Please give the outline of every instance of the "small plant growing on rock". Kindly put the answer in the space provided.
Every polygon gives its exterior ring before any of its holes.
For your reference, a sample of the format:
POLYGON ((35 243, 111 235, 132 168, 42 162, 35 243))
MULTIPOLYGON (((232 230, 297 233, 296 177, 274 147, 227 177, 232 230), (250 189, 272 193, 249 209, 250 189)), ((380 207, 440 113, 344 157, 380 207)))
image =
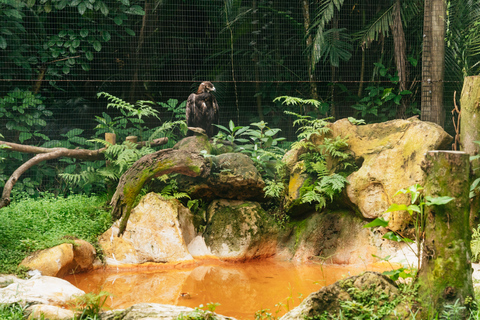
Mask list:
POLYGON ((325 137, 331 130, 328 126, 330 118, 320 119, 314 119, 308 116, 304 116, 290 112, 285 113, 297 116, 298 119, 294 121, 294 125, 300 125, 298 137, 300 140, 292 144, 292 149, 304 149, 299 159, 304 161, 303 171, 309 174, 311 178, 304 183, 301 190, 301 203, 316 203, 315 208, 319 211, 325 207, 329 201, 333 201, 334 197, 340 193, 348 182, 346 178, 348 174, 347 169, 352 166, 351 156, 345 151, 348 147, 348 138, 343 138, 339 136, 333 138, 325 137))
MULTIPOLYGON (((420 185, 416 184, 405 189, 400 190, 394 195, 403 194, 410 194, 410 205, 402 204, 392 204, 385 213, 397 211, 407 211, 413 219, 416 244, 416 251, 410 247, 417 257, 418 261, 417 267, 420 268, 421 260, 421 249, 423 237, 425 229, 426 218, 425 211, 425 206, 439 205, 443 205, 453 200, 454 198, 446 196, 438 197, 434 197, 428 196, 424 197, 422 192, 423 188, 420 185)), ((388 231, 382 238, 399 242, 412 243, 411 239, 404 237, 397 232, 392 231, 388 231)), ((387 228, 389 222, 382 218, 377 218, 363 227, 365 228, 381 226, 387 228)))
POLYGON ((99 314, 104 306, 107 299, 111 294, 102 290, 99 294, 92 293, 88 293, 77 297, 70 303, 78 313, 74 319, 77 320, 83 320, 100 319, 99 314))
POLYGON ((220 305, 219 303, 207 303, 206 307, 202 304, 198 307, 197 307, 192 311, 188 313, 184 313, 182 312, 177 318, 177 320, 213 320, 217 319, 214 312, 215 312, 216 307, 220 305))

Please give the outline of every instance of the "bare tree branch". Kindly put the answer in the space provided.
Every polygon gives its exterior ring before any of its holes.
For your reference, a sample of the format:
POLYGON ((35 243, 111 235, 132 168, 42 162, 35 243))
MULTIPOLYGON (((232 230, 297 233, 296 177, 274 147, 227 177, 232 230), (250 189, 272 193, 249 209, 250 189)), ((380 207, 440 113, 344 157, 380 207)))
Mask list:
MULTIPOLYGON (((84 160, 101 160, 106 159, 103 152, 108 148, 106 147, 97 150, 79 149, 55 148, 46 148, 12 143, 4 141, 0 141, 0 145, 6 145, 10 147, 5 150, 27 153, 32 153, 36 155, 16 169, 7 181, 4 187, 1 200, 0 198, 0 208, 2 208, 9 205, 11 201, 10 196, 13 187, 23 173, 35 165, 41 162, 62 157, 66 157, 84 160)), ((168 138, 161 138, 150 141, 152 142, 140 142, 136 144, 138 149, 139 148, 146 145, 155 146, 166 144, 168 142, 168 138)))

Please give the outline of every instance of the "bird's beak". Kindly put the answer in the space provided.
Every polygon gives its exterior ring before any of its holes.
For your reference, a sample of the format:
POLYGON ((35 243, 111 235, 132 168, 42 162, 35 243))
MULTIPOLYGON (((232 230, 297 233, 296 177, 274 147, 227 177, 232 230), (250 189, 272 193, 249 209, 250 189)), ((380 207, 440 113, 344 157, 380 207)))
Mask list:
POLYGON ((216 92, 216 88, 214 86, 212 89, 213 92, 216 92))

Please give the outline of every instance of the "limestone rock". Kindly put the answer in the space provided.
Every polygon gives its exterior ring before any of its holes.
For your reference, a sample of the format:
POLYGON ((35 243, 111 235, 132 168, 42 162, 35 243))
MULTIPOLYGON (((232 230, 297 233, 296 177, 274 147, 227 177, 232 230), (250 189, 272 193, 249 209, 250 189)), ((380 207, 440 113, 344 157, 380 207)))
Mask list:
POLYGON ((74 260, 74 264, 69 273, 78 273, 87 271, 91 269, 96 256, 96 251, 94 247, 88 242, 84 240, 76 239, 73 248, 74 260))
POLYGON ((17 279, 11 284, 4 288, 0 289, 0 304, 5 303, 10 304, 14 303, 31 304, 47 304, 60 305, 64 304, 75 296, 82 295, 86 293, 72 285, 67 281, 59 278, 47 276, 38 276, 27 280, 17 279))
POLYGON ((337 212, 319 213, 316 212, 302 220, 292 220, 288 225, 282 236, 279 245, 278 256, 285 259, 291 259, 296 261, 317 260, 323 263, 336 264, 347 264, 351 265, 365 263, 371 263, 377 261, 371 254, 380 255, 380 249, 372 244, 373 235, 370 229, 366 229, 362 227, 366 222, 347 211, 335 211, 337 212))
POLYGON ((191 220, 184 216, 190 214, 189 210, 185 208, 176 200, 165 201, 160 195, 154 193, 150 193, 143 197, 137 207, 133 209, 125 232, 122 237, 118 237, 118 221, 100 237, 99 243, 103 251, 108 265, 139 264, 150 262, 163 263, 174 261, 185 261, 194 259, 188 251, 184 236, 193 238, 191 220))
MULTIPOLYGON (((390 229, 396 231, 403 231, 411 221, 407 212, 394 212, 384 215, 384 213, 392 203, 409 203, 406 195, 394 195, 398 190, 416 184, 422 185, 425 179, 425 175, 421 167, 426 151, 448 148, 452 138, 439 126, 433 123, 421 121, 415 118, 405 120, 394 120, 382 123, 356 126, 346 119, 339 120, 330 125, 331 131, 330 136, 348 137, 349 151, 361 166, 357 171, 351 174, 348 178, 349 183, 346 188, 348 199, 360 212, 364 218, 371 219, 382 216, 388 220, 390 229)), ((288 153, 284 158, 291 169, 298 161, 303 150, 299 149, 288 153)), ((318 144, 323 142, 317 137, 312 140, 318 144)))
POLYGON ((304 319, 316 316, 321 315, 326 311, 332 314, 338 314, 340 307, 340 301, 346 301, 352 299, 347 289, 355 287, 361 290, 374 288, 375 292, 381 292, 389 297, 389 299, 393 299, 398 293, 398 289, 394 282, 387 277, 375 272, 365 272, 364 274, 357 276, 350 277, 323 288, 318 291, 311 294, 298 306, 280 318, 280 320, 293 320, 304 319))
MULTIPOLYGON (((145 303, 143 304, 138 304, 122 311, 116 311, 118 310, 104 312, 101 317, 102 320, 113 320, 117 319, 128 320, 139 320, 143 319, 147 320, 177 320, 182 314, 185 315, 195 310, 187 307, 167 305, 151 303, 145 303)), ((216 319, 225 320, 234 320, 234 318, 222 316, 223 315, 213 314, 216 319)))
POLYGON ((27 267, 32 270, 39 270, 43 275, 61 277, 67 274, 82 272, 91 269, 96 253, 94 247, 89 243, 83 240, 77 239, 74 246, 70 243, 65 243, 51 248, 36 252, 22 261, 21 265, 27 267))
POLYGON ((28 320, 37 320, 37 319, 41 320, 45 319, 56 320, 69 320, 74 319, 75 315, 73 311, 56 306, 49 305, 45 305, 36 305, 29 307, 26 311, 30 313, 28 320))
POLYGON ((210 205, 207 211, 208 219, 205 231, 203 235, 205 242, 212 254, 221 259, 246 260, 261 257, 267 257, 275 254, 277 242, 276 238, 278 231, 277 226, 273 220, 261 207, 259 203, 253 202, 233 200, 214 200, 210 205))

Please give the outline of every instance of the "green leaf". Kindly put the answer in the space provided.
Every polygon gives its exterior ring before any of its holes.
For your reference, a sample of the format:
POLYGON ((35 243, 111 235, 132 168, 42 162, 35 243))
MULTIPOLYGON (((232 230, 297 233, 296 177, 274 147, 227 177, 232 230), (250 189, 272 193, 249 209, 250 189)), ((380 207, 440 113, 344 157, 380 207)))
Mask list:
POLYGON ((427 200, 426 205, 442 205, 446 204, 451 201, 455 199, 456 198, 445 196, 439 197, 435 197, 427 196, 424 198, 427 200))
POLYGON ((88 36, 89 30, 87 29, 81 29, 80 34, 81 36, 85 38, 86 37, 88 36))
POLYGON ((98 41, 94 41, 93 44, 94 49, 98 52, 101 51, 102 46, 100 42, 98 41))
POLYGON ((4 37, 0 36, 0 49, 6 49, 7 47, 7 43, 4 37))
POLYGON ((91 68, 89 64, 83 63, 82 62, 81 66, 84 71, 89 71, 91 68))
POLYGON ((70 67, 69 67, 66 65, 64 65, 62 69, 62 70, 64 74, 68 74, 70 71, 70 67))
POLYGON ((125 32, 130 35, 133 36, 135 36, 135 32, 131 29, 129 28, 125 28, 125 32))
POLYGON ((382 238, 398 242, 402 242, 403 238, 401 237, 397 234, 392 231, 390 231, 386 233, 382 238))
POLYGON ((387 227, 388 225, 388 221, 383 219, 384 218, 377 218, 375 219, 369 223, 364 225, 363 228, 369 228, 381 226, 382 227, 387 227))
POLYGON ((407 211, 410 212, 414 212, 421 213, 421 208, 417 205, 416 205, 412 204, 414 205, 410 205, 407 207, 407 211))
POLYGON ((115 15, 114 22, 118 25, 122 25, 123 21, 124 20, 120 17, 122 16, 117 15, 116 17, 115 15))
POLYGON ((120 0, 122 4, 126 6, 130 6, 130 1, 128 0, 120 0))
POLYGON ((401 95, 397 95, 393 100, 394 100, 395 104, 400 105, 400 102, 402 97, 401 95))
POLYGON ((63 135, 70 139, 83 133, 83 130, 81 129, 76 128, 74 129, 73 129, 69 131, 65 134, 63 135))
POLYGON ((109 32, 107 31, 102 31, 101 34, 104 41, 108 42, 111 38, 111 36, 109 32))
POLYGON ((392 204, 385 212, 403 211, 407 211, 408 209, 407 205, 403 204, 392 204))
POLYGON ((92 61, 94 58, 94 56, 92 52, 88 51, 85 53, 85 55, 87 59, 87 60, 92 61))
POLYGON ((124 12, 128 14, 141 15, 145 15, 145 11, 141 7, 137 5, 134 5, 129 8, 129 9, 124 12))
POLYGON ((81 16, 82 14, 82 17, 85 12, 87 8, 85 2, 84 4, 83 2, 79 4, 78 7, 77 7, 80 14, 81 16))

